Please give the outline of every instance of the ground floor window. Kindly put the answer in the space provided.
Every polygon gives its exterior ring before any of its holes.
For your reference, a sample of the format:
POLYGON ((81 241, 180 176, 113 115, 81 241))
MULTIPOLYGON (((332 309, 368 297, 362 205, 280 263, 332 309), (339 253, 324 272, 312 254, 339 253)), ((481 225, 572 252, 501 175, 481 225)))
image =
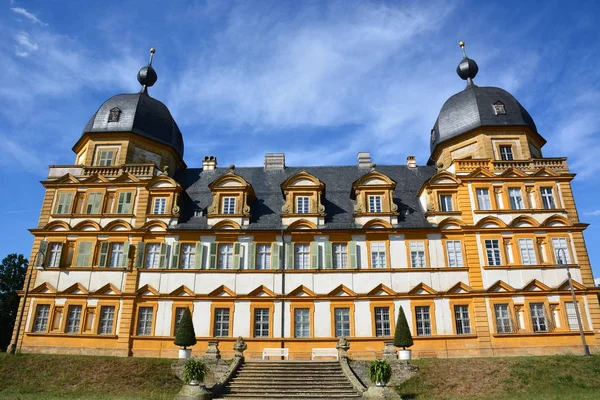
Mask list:
POLYGON ((230 314, 230 310, 227 308, 215 308, 214 327, 214 337, 225 337, 229 336, 230 314))
POLYGON ((415 311, 417 327, 417 336, 428 336, 432 334, 430 308, 429 306, 415 306, 415 311))
POLYGON ((310 336, 310 316, 308 308, 296 308, 294 311, 294 338, 305 338, 310 336))
POLYGON ((337 308, 334 310, 335 324, 335 337, 345 337, 350 336, 351 332, 350 331, 350 308, 337 308))
POLYGON ((113 326, 114 319, 115 307, 113 306, 101 306, 100 317, 98 328, 98 334, 111 334, 113 326))
POLYGON ((579 325, 576 312, 575 306, 573 302, 565 302, 565 307, 567 319, 568 326, 570 331, 575 331, 579 330, 579 325))
POLYGON ((78 305, 71 305, 68 309, 66 328, 66 333, 79 333, 80 329, 81 318, 82 312, 82 306, 78 305))
POLYGON ((374 311, 375 317, 375 332, 377 337, 387 336, 391 336, 391 331, 390 316, 389 307, 375 307, 374 311))
POLYGON ((494 308, 496 323, 497 333, 512 333, 512 327, 510 313, 508 304, 495 304, 494 308))
POLYGON ((175 310, 175 319, 174 330, 173 334, 175 335, 178 329, 186 309, 188 308, 184 307, 177 307, 175 310))
POLYGON ((455 305, 454 307, 456 330, 457 335, 465 334, 470 334, 471 332, 468 307, 467 305, 455 305))
POLYGON ((530 307, 532 322, 533 332, 548 332, 548 325, 545 311, 544 307, 544 303, 530 303, 530 307))
POLYGON ((144 336, 148 336, 152 334, 152 330, 153 308, 151 307, 140 307, 139 310, 138 322, 137 331, 137 335, 144 336))
POLYGON ((48 318, 49 320, 50 305, 42 304, 37 306, 34 325, 33 332, 44 332, 47 330, 48 318))
POLYGON ((265 308, 254 309, 254 337, 269 337, 269 309, 265 308))

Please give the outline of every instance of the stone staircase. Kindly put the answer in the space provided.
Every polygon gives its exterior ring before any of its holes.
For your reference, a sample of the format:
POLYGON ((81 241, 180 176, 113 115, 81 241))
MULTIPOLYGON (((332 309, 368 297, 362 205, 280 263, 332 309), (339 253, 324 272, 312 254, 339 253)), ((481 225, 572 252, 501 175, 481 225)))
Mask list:
POLYGON ((343 372, 339 362, 298 361, 251 361, 243 364, 224 389, 218 398, 234 400, 266 399, 311 399, 315 400, 336 399, 346 399, 361 398, 362 394, 354 388, 343 372))

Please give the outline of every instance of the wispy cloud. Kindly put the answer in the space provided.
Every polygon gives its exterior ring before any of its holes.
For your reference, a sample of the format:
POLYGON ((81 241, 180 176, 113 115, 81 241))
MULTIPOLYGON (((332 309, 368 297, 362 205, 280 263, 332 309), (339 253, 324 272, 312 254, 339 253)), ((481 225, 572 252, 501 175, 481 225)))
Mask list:
POLYGON ((16 43, 17 41, 15 54, 20 57, 27 57, 31 53, 39 49, 37 43, 33 42, 30 37, 28 33, 24 32, 19 32, 15 37, 16 43))
POLYGON ((584 215, 589 216, 600 216, 600 209, 598 210, 596 210, 588 212, 584 212, 584 215))
POLYGON ((31 22, 35 24, 37 24, 41 26, 48 26, 48 24, 42 21, 34 14, 21 7, 11 7, 11 11, 26 18, 27 19, 31 22))

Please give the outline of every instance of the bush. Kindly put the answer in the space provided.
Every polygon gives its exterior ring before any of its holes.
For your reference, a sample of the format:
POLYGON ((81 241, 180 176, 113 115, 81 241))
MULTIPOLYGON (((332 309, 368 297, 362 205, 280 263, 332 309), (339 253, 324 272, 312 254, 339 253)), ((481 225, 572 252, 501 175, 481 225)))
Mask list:
POLYGON ((409 347, 413 345, 413 341, 411 333, 402 306, 400 306, 395 331, 394 342, 394 346, 401 347, 405 350, 409 347))
POLYGON ((188 307, 184 313, 181 321, 177 330, 174 343, 179 346, 181 346, 185 349, 189 346, 194 346, 197 342, 195 332, 193 325, 191 313, 188 307))
POLYGON ((192 381, 202 382, 208 372, 208 368, 201 360, 189 359, 184 365, 182 369, 182 376, 185 383, 188 384, 192 381))
POLYGON ((384 384, 387 384, 391 378, 392 374, 392 369, 389 363, 385 360, 375 360, 369 364, 368 371, 367 370, 369 379, 375 383, 380 382, 384 384))

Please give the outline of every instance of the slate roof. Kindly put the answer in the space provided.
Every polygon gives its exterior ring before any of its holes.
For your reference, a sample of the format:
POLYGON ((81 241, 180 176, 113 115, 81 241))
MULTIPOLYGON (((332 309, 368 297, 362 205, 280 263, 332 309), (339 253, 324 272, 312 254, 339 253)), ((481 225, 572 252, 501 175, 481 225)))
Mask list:
MULTIPOLYGON (((360 228, 353 223, 352 183, 370 171, 356 166, 318 166, 316 167, 287 167, 283 170, 266 170, 260 167, 235 168, 234 172, 252 185, 257 199, 251 206, 251 224, 243 229, 266 230, 281 229, 281 209, 284 203, 284 197, 280 185, 292 175, 304 171, 315 176, 325 184, 323 204, 326 212, 325 229, 353 229, 360 228)), ((433 166, 420 166, 412 169, 404 165, 381 166, 377 165, 376 170, 388 176, 398 183, 393 194, 394 201, 398 206, 400 217, 396 228, 429 228, 433 227, 426 219, 417 198, 417 193, 425 181, 432 177, 437 172, 433 166)), ((181 199, 181 216, 178 224, 171 229, 208 229, 206 217, 194 217, 195 210, 202 210, 206 216, 206 211, 212 202, 212 196, 208 186, 214 180, 230 171, 227 167, 204 171, 199 168, 189 168, 178 171, 175 178, 185 189, 181 199)))

